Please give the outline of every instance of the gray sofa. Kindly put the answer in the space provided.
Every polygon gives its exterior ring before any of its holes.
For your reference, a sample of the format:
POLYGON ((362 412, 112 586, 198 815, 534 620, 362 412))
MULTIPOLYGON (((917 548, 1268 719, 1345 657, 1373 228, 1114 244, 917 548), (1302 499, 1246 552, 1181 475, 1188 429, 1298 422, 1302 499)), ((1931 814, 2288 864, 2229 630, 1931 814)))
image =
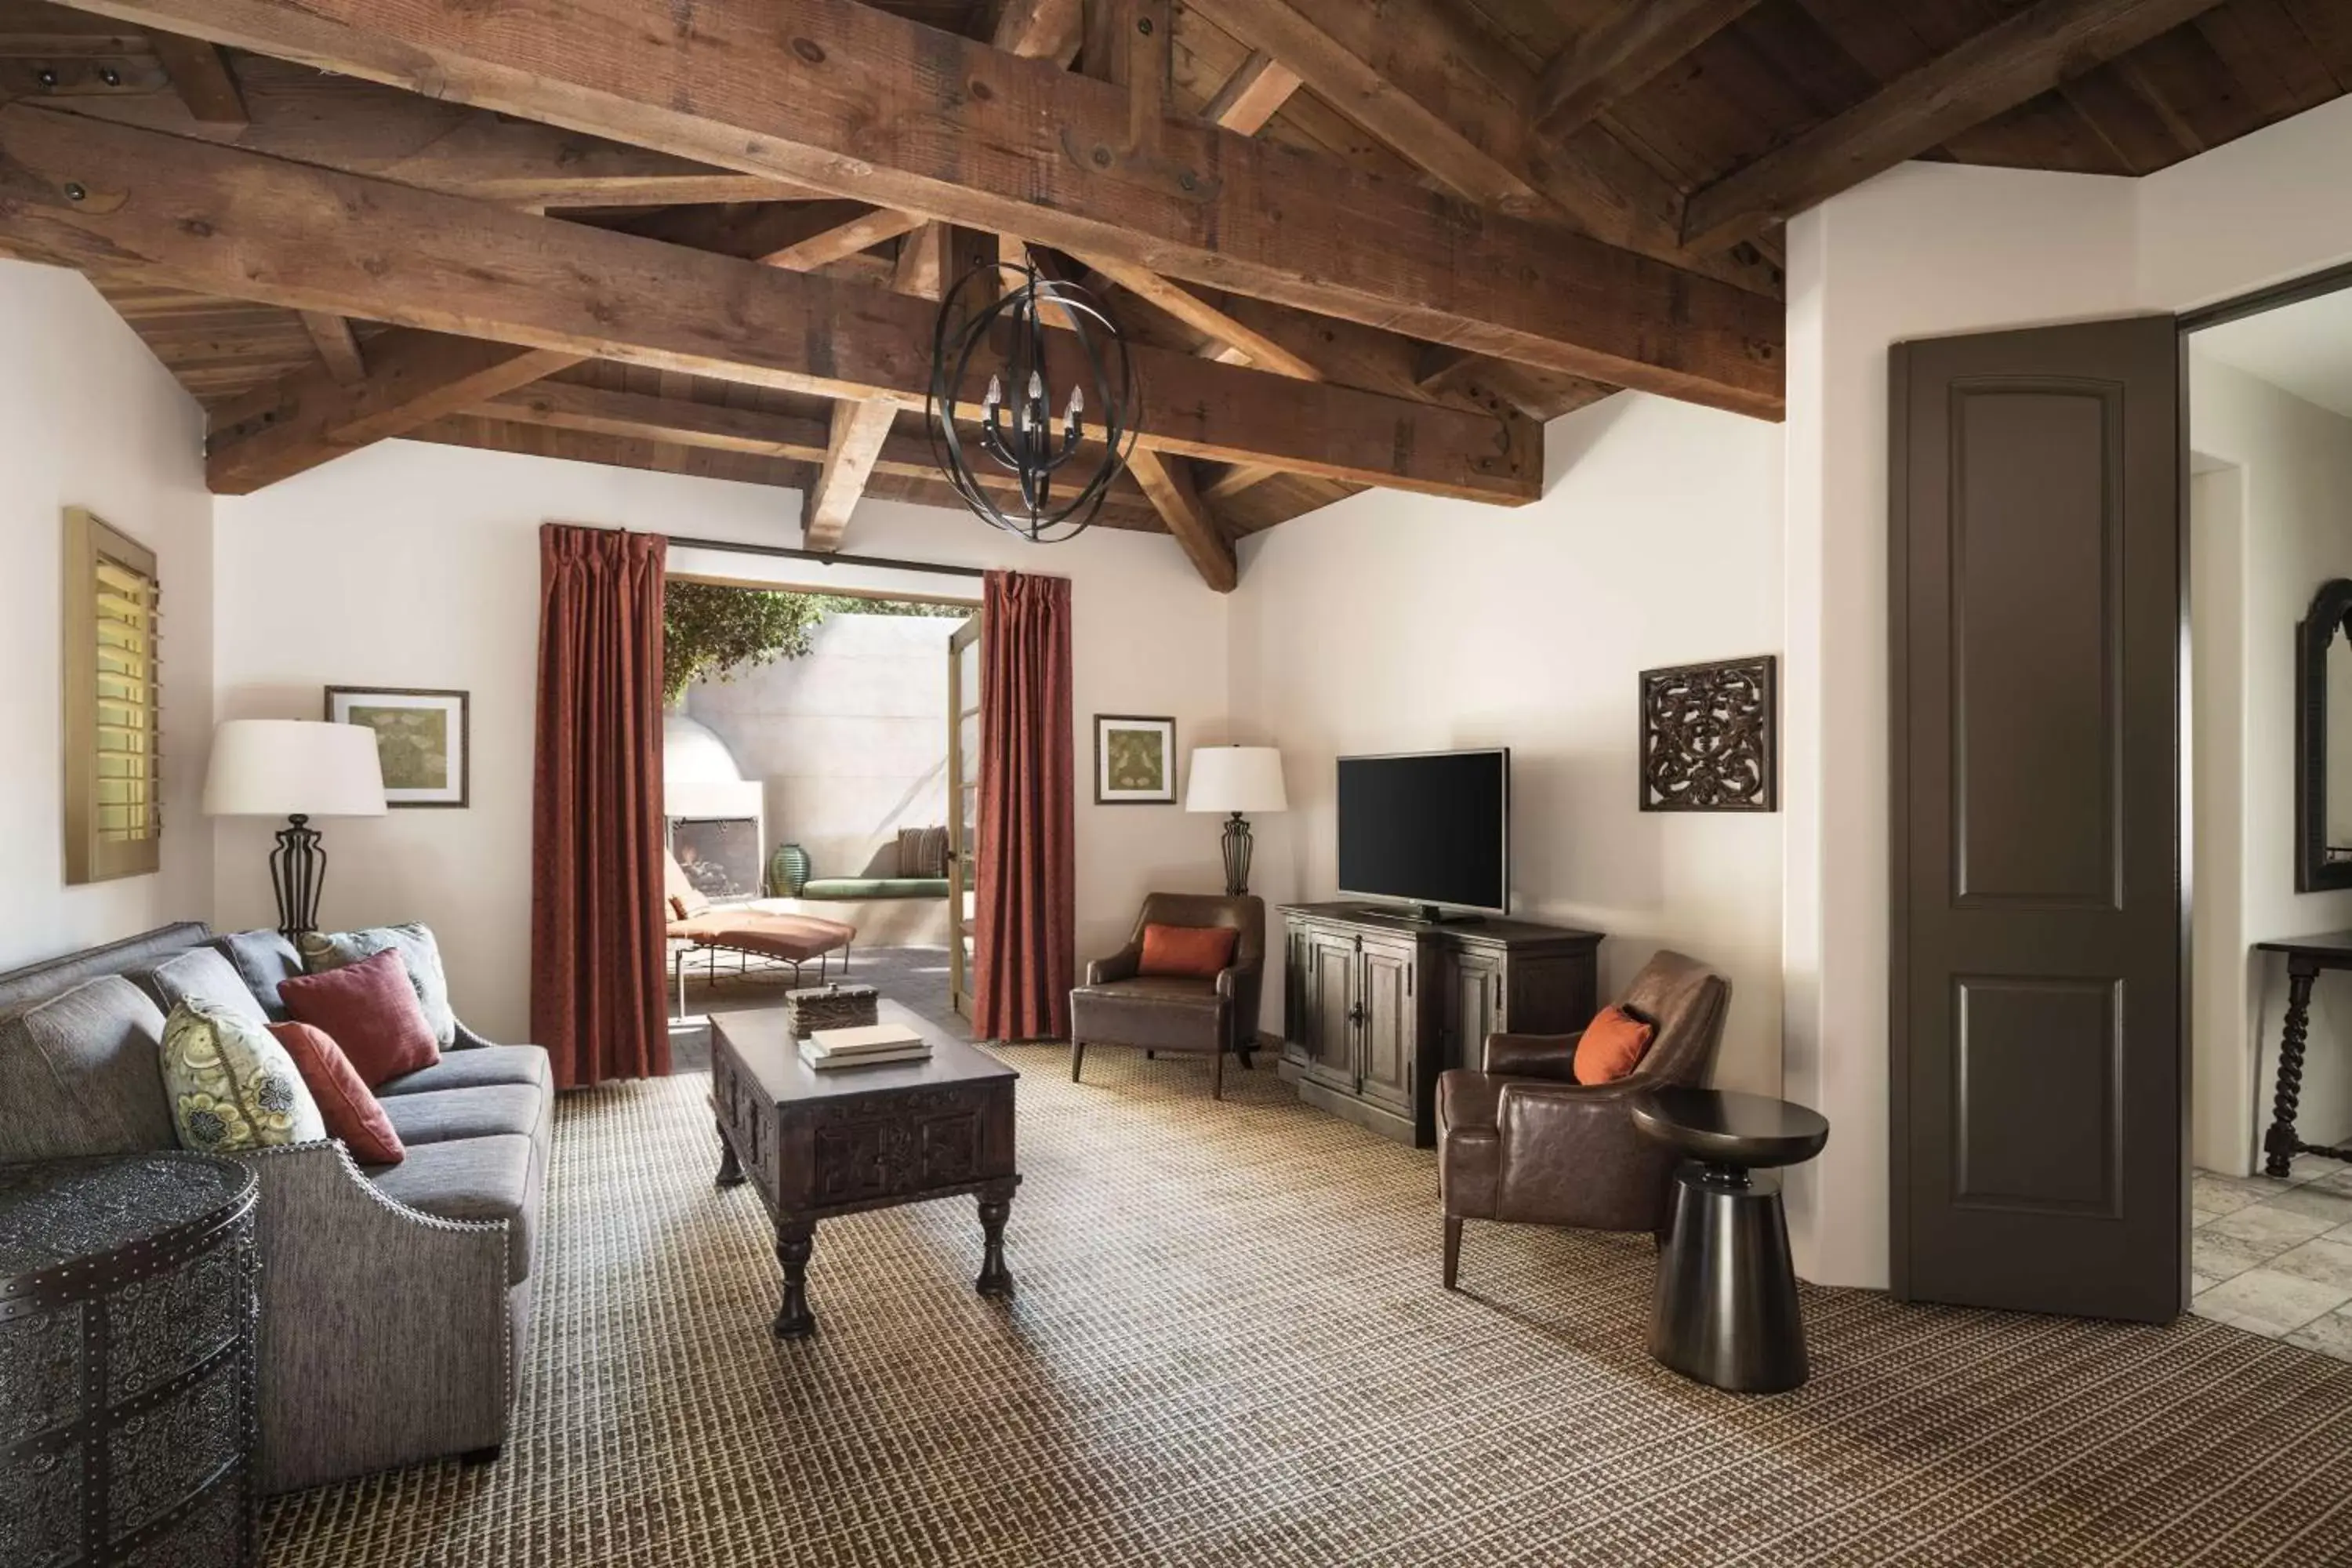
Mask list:
MULTIPOLYGON (((401 1164, 362 1170, 335 1140, 250 1153, 260 1184, 261 1487, 278 1492, 448 1455, 494 1459, 502 1442, 527 1339, 554 1095, 549 1059, 539 1047, 490 1045, 463 1028, 438 1064, 385 1084, 377 1093, 408 1151, 401 1164)), ((264 1018, 283 1018, 276 984, 302 971, 297 953, 274 931, 215 938, 203 923, 184 922, 0 975, 0 1162, 170 1148, 176 1144, 157 1061, 164 1015, 174 999, 191 994, 264 1018)))

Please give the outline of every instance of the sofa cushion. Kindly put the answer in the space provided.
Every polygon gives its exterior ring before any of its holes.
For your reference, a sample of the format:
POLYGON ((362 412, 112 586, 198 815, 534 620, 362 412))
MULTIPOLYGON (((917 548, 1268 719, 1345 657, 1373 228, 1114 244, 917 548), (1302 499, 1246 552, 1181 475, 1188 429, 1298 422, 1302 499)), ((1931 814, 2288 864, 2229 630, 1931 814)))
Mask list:
POLYGON ((388 951, 397 952, 439 1049, 449 1049, 455 1043, 457 1026, 436 942, 428 927, 412 923, 338 933, 305 932, 296 941, 307 972, 315 974, 340 969, 388 951))
POLYGON ((285 936, 275 930, 255 930, 233 933, 215 939, 214 946, 227 958, 272 1022, 284 1022, 288 1016, 278 992, 280 983, 305 973, 299 954, 285 936))
POLYGON ((1632 1075, 1650 1047, 1655 1028, 1622 1005, 1613 1005, 1604 1007, 1580 1037, 1573 1058, 1573 1073, 1576 1082, 1591 1087, 1613 1082, 1632 1075))
POLYGON ((270 1020, 251 987, 226 955, 209 947, 198 947, 172 957, 147 973, 144 986, 166 1012, 184 1000, 236 1015, 257 1027, 266 1026, 270 1020))
POLYGON ((520 1084, 534 1086, 544 1092, 552 1092, 551 1065, 544 1049, 536 1046, 492 1045, 446 1052, 436 1064, 373 1086, 379 1099, 488 1084, 520 1084))
POLYGON ((371 1088, 432 1064, 440 1056, 434 1036, 398 953, 388 950, 349 964, 287 981, 280 985, 280 996, 294 1020, 316 1025, 334 1039, 371 1088))
POLYGON ((499 1134, 533 1135, 546 1108, 547 1095, 536 1086, 519 1084, 487 1084, 471 1087, 393 1095, 380 1103, 404 1143, 411 1146, 499 1134))
POLYGON ((157 1151, 177 1147, 160 1065, 165 1016, 138 986, 120 974, 93 978, 0 1021, 0 1161, 157 1151))
POLYGON ((164 1026, 162 1073, 180 1146, 201 1152, 227 1153, 321 1141, 326 1137, 325 1124, 316 1102, 290 1056, 262 1023, 202 1002, 184 1000, 175 1003, 164 1026))
POLYGON ((268 1026, 271 1033, 288 1051, 317 1101, 329 1135, 343 1141, 355 1160, 369 1164, 390 1164, 401 1162, 405 1152, 397 1131, 339 1046, 325 1032, 310 1025, 289 1021, 268 1026))
POLYGON ((501 1134, 423 1144, 411 1148, 402 1164, 367 1173, 380 1192, 395 1201, 431 1215, 456 1220, 505 1220, 509 1222, 508 1258, 509 1284, 528 1279, 535 1241, 540 1195, 533 1179, 535 1165, 532 1140, 523 1135, 501 1134))

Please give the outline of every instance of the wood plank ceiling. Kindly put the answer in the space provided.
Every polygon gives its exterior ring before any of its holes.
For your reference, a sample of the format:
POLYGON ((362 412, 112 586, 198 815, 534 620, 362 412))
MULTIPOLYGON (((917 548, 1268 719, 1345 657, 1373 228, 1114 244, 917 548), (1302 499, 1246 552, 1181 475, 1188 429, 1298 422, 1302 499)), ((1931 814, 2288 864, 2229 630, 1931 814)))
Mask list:
POLYGON ((1376 482, 1516 504, 1540 488, 1540 421, 1630 384, 1770 417, 1778 409, 1780 222, 1906 157, 2114 174, 2144 174, 2336 96, 2352 85, 2352 3, 2325 0, 705 0, 682 25, 659 0, 548 0, 478 27, 478 0, 384 8, 352 0, 0 0, 0 251, 79 267, 212 416, 215 488, 249 489, 389 435, 796 488, 813 542, 839 542, 860 494, 952 503, 930 468, 919 412, 927 313, 965 268, 1004 254, 1101 287, 1147 353, 1147 460, 1119 483, 1103 521, 1174 534, 1212 587, 1233 585, 1233 540, 1376 482), (775 50, 771 81, 697 75, 757 47, 775 50), (749 310, 738 340, 700 323, 749 310))

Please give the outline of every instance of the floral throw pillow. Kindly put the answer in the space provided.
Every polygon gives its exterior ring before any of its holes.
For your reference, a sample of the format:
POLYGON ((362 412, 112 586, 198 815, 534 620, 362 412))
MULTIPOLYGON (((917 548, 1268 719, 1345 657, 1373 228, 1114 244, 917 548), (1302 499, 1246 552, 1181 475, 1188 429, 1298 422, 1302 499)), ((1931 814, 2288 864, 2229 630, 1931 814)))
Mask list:
POLYGON ((322 1140, 327 1135, 320 1110, 286 1048, 263 1027, 233 1012, 184 999, 174 1005, 165 1023, 161 1068, 178 1141, 185 1149, 210 1153, 230 1152, 322 1140))
POLYGON ((422 924, 411 923, 338 933, 305 932, 296 940, 307 973, 324 973, 390 950, 398 953, 440 1050, 454 1047, 458 1024, 449 999, 446 977, 436 942, 430 930, 422 924))

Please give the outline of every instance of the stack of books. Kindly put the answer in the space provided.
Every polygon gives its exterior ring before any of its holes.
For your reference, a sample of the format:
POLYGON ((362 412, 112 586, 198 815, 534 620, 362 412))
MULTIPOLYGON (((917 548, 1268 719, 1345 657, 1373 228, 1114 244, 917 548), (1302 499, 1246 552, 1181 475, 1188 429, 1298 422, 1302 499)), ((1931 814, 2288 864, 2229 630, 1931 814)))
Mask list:
POLYGON ((931 1054, 930 1045, 914 1030, 900 1025, 882 1023, 873 1025, 815 1030, 797 1046, 802 1059, 813 1069, 826 1070, 859 1066, 924 1059, 931 1054))

